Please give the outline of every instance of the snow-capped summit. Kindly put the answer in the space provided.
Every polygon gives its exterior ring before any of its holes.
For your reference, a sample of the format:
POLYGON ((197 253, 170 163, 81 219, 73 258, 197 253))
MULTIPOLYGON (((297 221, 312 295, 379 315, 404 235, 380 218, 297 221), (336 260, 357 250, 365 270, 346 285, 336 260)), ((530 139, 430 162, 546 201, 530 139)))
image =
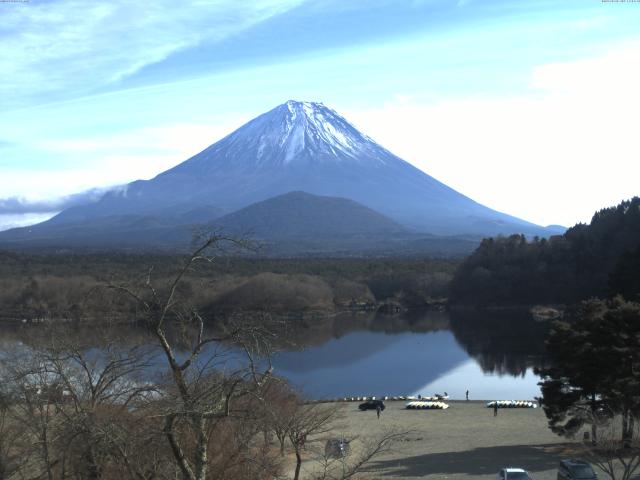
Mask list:
POLYGON ((374 150, 379 148, 372 140, 362 134, 347 121, 333 110, 320 103, 308 102, 299 102, 291 100, 286 103, 288 112, 286 116, 287 124, 287 131, 286 140, 291 139, 286 158, 292 159, 306 149, 317 154, 324 154, 337 157, 341 154, 360 160, 362 154, 366 154, 368 149, 374 150))
POLYGON ((50 220, 50 224, 81 222, 97 218, 130 215, 161 217, 191 218, 194 212, 213 211, 230 213, 256 203, 291 192, 304 192, 314 195, 338 197, 355 201, 388 217, 404 226, 423 232, 438 234, 464 234, 487 235, 518 233, 546 235, 543 228, 485 207, 443 184, 390 152, 359 131, 335 111, 320 103, 291 100, 259 116, 191 158, 150 180, 132 182, 122 189, 108 193, 97 203, 69 209, 50 220))
MULTIPOLYGON (((277 143, 281 146, 286 146, 285 162, 291 161, 305 151, 318 156, 324 155, 337 158, 340 153, 357 159, 358 154, 367 144, 367 140, 341 116, 321 103, 307 102, 299 102, 291 100, 286 103, 285 122, 283 136, 277 143)), ((267 148, 269 139, 262 135, 258 157, 267 148)))
POLYGON ((202 171, 206 171, 210 168, 218 168, 221 164, 253 166, 257 168, 294 163, 342 162, 346 160, 371 163, 379 162, 384 163, 384 159, 389 153, 355 128, 345 119, 333 110, 320 103, 289 100, 285 103, 258 117, 246 124, 206 150, 196 159, 186 162, 178 168, 197 168, 202 171))

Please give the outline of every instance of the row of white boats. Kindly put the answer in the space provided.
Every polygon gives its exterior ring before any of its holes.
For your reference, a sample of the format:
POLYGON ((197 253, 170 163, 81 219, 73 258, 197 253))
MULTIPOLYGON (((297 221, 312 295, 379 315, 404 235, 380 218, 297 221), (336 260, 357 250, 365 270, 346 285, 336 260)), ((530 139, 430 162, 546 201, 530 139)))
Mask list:
POLYGON ((428 410, 437 409, 441 410, 448 409, 449 405, 443 402, 437 401, 410 401, 405 406, 406 409, 413 409, 428 410))
MULTIPOLYGON (((318 403, 333 402, 364 402, 372 400, 395 401, 407 401, 406 409, 446 409, 450 406, 442 401, 449 399, 449 396, 439 395, 434 396, 368 396, 346 397, 331 399, 319 400, 318 403)), ((497 404, 497 408, 537 408, 538 404, 536 402, 524 400, 496 400, 485 403, 487 408, 493 408, 497 404)))
MULTIPOLYGON (((531 401, 517 400, 500 400, 496 401, 491 401, 486 404, 487 408, 493 408, 496 406, 499 408, 536 408, 538 407, 537 403, 531 401)), ((417 401, 411 401, 406 404, 406 409, 445 409, 449 408, 449 405, 440 401, 425 401, 419 400, 417 401)))
POLYGON ((498 400, 496 401, 491 401, 486 404, 487 408, 493 408, 497 405, 498 408, 537 408, 538 406, 536 402, 519 400, 498 400))
POLYGON ((319 400, 318 403, 337 402, 362 402, 372 400, 395 401, 437 401, 448 400, 450 396, 439 395, 434 396, 367 396, 347 397, 319 400))

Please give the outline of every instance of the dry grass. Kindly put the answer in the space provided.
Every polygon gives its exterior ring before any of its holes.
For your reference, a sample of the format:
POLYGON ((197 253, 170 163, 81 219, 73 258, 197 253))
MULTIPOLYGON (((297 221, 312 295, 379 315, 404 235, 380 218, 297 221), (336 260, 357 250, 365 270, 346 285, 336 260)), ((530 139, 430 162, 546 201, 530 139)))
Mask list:
POLYGON ((493 410, 486 408, 484 402, 462 401, 448 403, 452 406, 447 410, 406 410, 403 402, 386 402, 387 407, 378 421, 375 411, 360 412, 357 408, 358 402, 337 404, 343 415, 334 431, 335 436, 372 438, 391 428, 411 432, 395 443, 392 450, 376 458, 370 465, 366 473, 366 479, 440 479, 465 480, 494 478, 500 467, 515 466, 527 469, 536 480, 556 479, 556 469, 559 459, 571 456, 576 444, 555 435, 547 428, 546 419, 541 409, 500 409, 497 417, 493 418, 493 410))

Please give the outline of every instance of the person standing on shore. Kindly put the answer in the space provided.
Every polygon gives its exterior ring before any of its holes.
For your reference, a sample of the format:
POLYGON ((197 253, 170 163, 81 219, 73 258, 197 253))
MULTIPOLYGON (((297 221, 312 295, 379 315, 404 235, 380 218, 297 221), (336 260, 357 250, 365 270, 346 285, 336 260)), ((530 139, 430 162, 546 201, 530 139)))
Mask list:
POLYGON ((469 390, 466 390, 466 401, 469 401, 469 390))
POLYGON ((379 419, 381 414, 381 409, 380 405, 377 405, 376 410, 378 420, 379 419))
POLYGON ((494 417, 496 417, 498 413, 498 404, 496 400, 494 403, 493 409, 494 411, 494 417))

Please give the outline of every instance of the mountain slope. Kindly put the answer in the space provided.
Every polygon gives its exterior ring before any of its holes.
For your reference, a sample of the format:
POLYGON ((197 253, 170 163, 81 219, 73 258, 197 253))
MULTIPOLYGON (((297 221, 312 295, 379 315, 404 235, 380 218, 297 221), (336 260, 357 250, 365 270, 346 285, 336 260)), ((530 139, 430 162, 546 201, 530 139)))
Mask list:
MULTIPOLYGON (((88 245, 121 246, 144 244, 151 247, 175 244, 185 238, 190 226, 209 222, 213 219, 265 200, 296 191, 324 197, 338 197, 356 202, 369 209, 359 211, 363 222, 375 213, 406 228, 431 235, 460 235, 483 236, 513 233, 546 236, 552 231, 487 208, 450 188, 397 157, 360 132, 334 111, 318 103, 289 101, 258 117, 193 157, 147 181, 136 181, 107 193, 97 202, 70 208, 42 224, 0 233, 0 242, 20 242, 45 246, 53 243, 57 246, 77 246, 86 238, 88 245)), ((348 223, 329 211, 333 208, 328 200, 315 200, 314 221, 305 226, 307 236, 353 235, 350 229, 359 224, 352 214, 348 223), (314 225, 323 225, 310 235, 308 229, 314 225)), ((230 227, 234 221, 252 230, 267 228, 263 220, 269 217, 268 208, 277 208, 280 224, 286 220, 284 201, 298 202, 301 194, 257 207, 264 209, 261 215, 252 214, 253 226, 241 215, 229 217, 230 227)))
POLYGON ((407 229, 390 219, 354 201, 340 198, 315 196, 304 192, 292 192, 256 203, 214 221, 214 226, 230 233, 240 233, 249 232, 257 238, 270 239, 305 237, 323 238, 336 236, 349 237, 355 236, 364 237, 408 234, 407 229))
POLYGON ((479 244, 480 238, 441 237, 410 231, 396 222, 352 200, 312 195, 304 192, 291 192, 280 196, 250 205, 235 212, 213 220, 196 222, 192 219, 213 218, 217 211, 207 208, 177 218, 135 214, 98 217, 84 221, 81 228, 75 223, 58 223, 0 232, 1 245, 6 248, 37 248, 54 249, 77 248, 93 250, 110 250, 116 244, 118 248, 136 251, 189 249, 195 233, 212 232, 254 241, 262 254, 272 256, 315 256, 402 255, 427 254, 439 256, 464 255, 469 253, 479 244))
POLYGON ((337 113, 321 104, 290 101, 258 117, 188 160, 148 181, 136 181, 119 190, 108 193, 98 203, 69 209, 52 219, 52 223, 81 221, 90 218, 119 214, 157 214, 169 210, 176 214, 203 204, 214 205, 226 212, 231 212, 253 203, 292 191, 303 191, 314 194, 352 199, 405 225, 426 232, 438 234, 471 234, 484 235, 505 233, 546 234, 544 228, 485 207, 462 195, 397 157, 357 130, 337 113))
POLYGON ((415 234, 392 220, 354 201, 341 198, 312 195, 304 192, 291 192, 246 207, 213 221, 213 230, 252 239, 258 242, 263 253, 274 255, 333 255, 374 254, 394 252, 401 254, 420 252, 447 254, 469 253, 477 243, 469 240, 451 240, 444 249, 441 242, 433 242, 429 235, 425 244, 424 234, 415 234), (422 239, 422 244, 415 242, 422 239))

